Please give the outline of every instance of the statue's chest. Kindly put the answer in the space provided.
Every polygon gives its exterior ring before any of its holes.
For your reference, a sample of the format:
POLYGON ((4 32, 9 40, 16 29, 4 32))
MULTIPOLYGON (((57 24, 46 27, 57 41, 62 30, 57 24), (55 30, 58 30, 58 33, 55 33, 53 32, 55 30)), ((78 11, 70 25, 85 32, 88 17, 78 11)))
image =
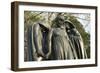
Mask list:
POLYGON ((66 30, 58 28, 55 28, 53 34, 56 36, 67 36, 66 30))

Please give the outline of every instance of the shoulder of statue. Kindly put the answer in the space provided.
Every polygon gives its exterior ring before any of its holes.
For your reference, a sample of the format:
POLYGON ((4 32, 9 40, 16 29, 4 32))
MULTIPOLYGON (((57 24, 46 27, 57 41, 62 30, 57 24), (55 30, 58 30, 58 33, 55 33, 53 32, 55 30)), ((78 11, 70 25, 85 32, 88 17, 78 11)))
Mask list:
POLYGON ((40 27, 39 24, 34 24, 34 28, 39 28, 40 27))

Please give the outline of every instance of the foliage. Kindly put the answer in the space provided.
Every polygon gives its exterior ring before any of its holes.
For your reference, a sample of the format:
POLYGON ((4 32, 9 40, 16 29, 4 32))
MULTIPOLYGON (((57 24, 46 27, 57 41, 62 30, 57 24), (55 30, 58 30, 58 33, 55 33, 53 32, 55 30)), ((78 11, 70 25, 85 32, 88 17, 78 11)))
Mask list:
POLYGON ((44 19, 41 15, 42 12, 37 12, 25 11, 24 14, 24 20, 25 26, 25 30, 27 30, 27 28, 31 25, 32 25, 36 22, 44 20, 44 19))

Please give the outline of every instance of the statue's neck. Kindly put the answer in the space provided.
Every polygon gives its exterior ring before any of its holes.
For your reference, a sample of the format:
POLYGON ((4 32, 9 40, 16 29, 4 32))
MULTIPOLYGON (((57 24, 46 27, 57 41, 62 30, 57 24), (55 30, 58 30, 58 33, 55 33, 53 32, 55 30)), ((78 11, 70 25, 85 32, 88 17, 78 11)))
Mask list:
POLYGON ((62 29, 65 29, 65 27, 63 26, 59 27, 62 29))

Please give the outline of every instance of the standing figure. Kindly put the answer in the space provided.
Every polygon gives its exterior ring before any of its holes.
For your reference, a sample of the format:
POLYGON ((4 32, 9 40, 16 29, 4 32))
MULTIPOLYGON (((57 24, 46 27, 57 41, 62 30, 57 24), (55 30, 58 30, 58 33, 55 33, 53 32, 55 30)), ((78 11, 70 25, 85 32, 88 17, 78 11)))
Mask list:
POLYGON ((76 52, 73 51, 74 48, 73 47, 70 43, 70 40, 68 34, 67 34, 65 25, 64 21, 64 17, 59 14, 58 15, 56 19, 57 21, 56 27, 51 29, 48 36, 48 47, 49 51, 47 55, 46 56, 52 60, 57 60, 72 59, 76 59, 77 57, 76 52))
POLYGON ((44 24, 39 23, 35 24, 29 27, 28 32, 28 46, 29 44, 28 48, 29 52, 28 50, 29 54, 28 58, 30 58, 27 60, 32 61, 37 61, 46 60, 45 56, 47 55, 44 55, 48 52, 47 45, 46 46, 47 37, 46 37, 48 33, 48 28, 43 25, 44 24))
POLYGON ((66 28, 70 41, 73 46, 74 49, 72 50, 76 50, 75 51, 77 55, 78 60, 79 59, 83 59, 87 58, 86 50, 84 49, 84 45, 83 40, 80 34, 76 28, 75 27, 73 23, 67 20, 65 22, 66 28))

